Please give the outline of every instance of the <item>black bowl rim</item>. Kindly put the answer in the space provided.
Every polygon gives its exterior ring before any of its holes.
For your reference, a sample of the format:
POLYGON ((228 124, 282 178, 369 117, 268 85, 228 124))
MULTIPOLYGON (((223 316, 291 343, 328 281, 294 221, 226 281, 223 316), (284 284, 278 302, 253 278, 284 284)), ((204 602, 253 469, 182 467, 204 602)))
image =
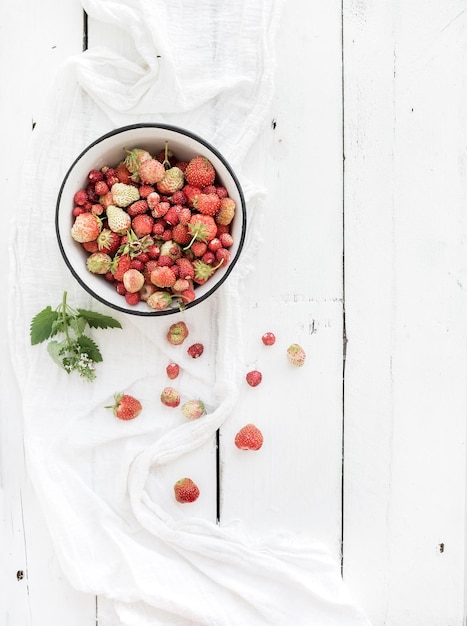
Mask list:
POLYGON ((79 284, 95 299, 115 310, 128 314, 146 317, 154 317, 179 313, 195 306, 205 300, 221 287, 233 269, 238 260, 245 241, 247 220, 246 204, 242 188, 237 176, 229 163, 216 147, 200 136, 185 128, 174 125, 148 122, 131 124, 116 128, 102 135, 89 144, 80 153, 74 160, 66 172, 60 187, 57 198, 55 216, 55 228, 58 245, 64 261, 70 271, 79 284), (223 276, 206 293, 180 308, 172 307, 161 311, 151 310, 145 311, 127 308, 110 302, 95 292, 75 271, 65 252, 59 228, 59 213, 63 190, 67 180, 76 164, 91 148, 113 136, 129 130, 142 128, 158 128, 175 132, 187 136, 208 148, 223 164, 228 171, 237 188, 241 202, 241 209, 243 218, 241 232, 235 256, 230 261, 223 276))

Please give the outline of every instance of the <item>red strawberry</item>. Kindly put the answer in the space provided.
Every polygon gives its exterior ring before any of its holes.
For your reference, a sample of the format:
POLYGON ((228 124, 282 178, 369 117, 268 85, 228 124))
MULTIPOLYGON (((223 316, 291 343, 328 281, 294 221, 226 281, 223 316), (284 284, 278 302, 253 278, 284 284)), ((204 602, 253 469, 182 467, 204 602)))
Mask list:
POLYGON ((172 387, 168 386, 169 387, 165 387, 161 393, 160 399, 163 404, 168 407, 173 408, 177 407, 180 403, 180 393, 172 387))
POLYGON ((120 282, 123 281, 123 276, 125 272, 131 268, 131 257, 128 255, 122 255, 122 256, 114 258, 112 265, 111 270, 114 276, 115 280, 120 282))
POLYGON ((190 160, 185 170, 185 177, 188 184, 200 187, 205 187, 212 184, 214 182, 216 173, 213 165, 206 157, 200 156, 196 156, 190 160))
POLYGON ((182 190, 185 195, 186 199, 186 204, 190 207, 192 207, 195 199, 201 192, 202 194, 201 188, 197 186, 189 185, 185 185, 182 190))
POLYGON ((124 162, 120 162, 115 169, 115 175, 119 182, 126 184, 130 184, 132 182, 131 178, 131 174, 124 162))
POLYGON ((141 199, 134 202, 127 207, 126 211, 131 217, 135 217, 137 215, 146 213, 149 209, 148 203, 145 199, 141 199))
POLYGON ((261 337, 262 341, 265 346, 270 346, 275 344, 276 338, 273 332, 267 332, 261 337))
POLYGON ((196 296, 195 292, 193 289, 189 288, 178 294, 182 299, 183 303, 186 304, 191 302, 195 300, 196 296))
POLYGON ((173 345, 179 345, 183 343, 189 334, 189 330, 185 322, 179 321, 172 324, 169 328, 167 332, 167 340, 173 345))
POLYGON ((204 347, 203 344, 199 343, 195 343, 190 346, 187 350, 188 355, 192 357, 193 358, 198 358, 202 355, 204 351, 204 347))
POLYGON ((229 233, 222 233, 219 238, 223 248, 229 248, 233 245, 234 241, 233 236, 229 233))
POLYGON ((262 447, 263 443, 263 436, 261 432, 254 424, 248 424, 239 430, 241 431, 236 434, 234 442, 237 447, 242 450, 258 450, 262 447))
POLYGON ((298 344, 294 343, 289 346, 287 350, 287 357, 290 363, 295 366, 299 367, 303 366, 305 362, 306 356, 304 349, 298 344))
POLYGON ((191 241, 191 236, 188 230, 188 226, 184 224, 178 223, 172 230, 173 240, 183 246, 187 244, 191 241))
POLYGON ((86 191, 83 189, 79 189, 74 195, 73 199, 75 204, 79 206, 82 206, 88 202, 88 197, 86 191))
POLYGON ((92 253, 99 251, 98 242, 97 240, 95 240, 88 242, 84 242, 81 244, 82 246, 87 252, 92 253))
POLYGON ((99 250, 108 254, 112 256, 116 253, 120 246, 121 236, 107 228, 104 228, 99 235, 97 239, 97 242, 99 250))
POLYGON ((151 272, 150 279, 153 284, 158 287, 163 288, 172 287, 176 280, 175 274, 171 268, 167 266, 158 266, 151 272))
MULTIPOLYGON (((217 233, 217 226, 213 218, 207 215, 196 214, 192 216, 188 225, 189 231, 193 241, 200 241, 207 243, 216 237, 217 233)), ((190 245, 187 246, 189 249, 190 245)))
POLYGON ((179 278, 186 279, 192 279, 194 276, 194 269, 193 265, 189 259, 182 257, 175 262, 179 269, 179 278))
POLYGON ((103 181, 97 181, 94 188, 95 192, 98 196, 103 196, 109 192, 110 190, 106 182, 102 180, 103 181))
POLYGON ((135 418, 142 412, 142 406, 140 401, 131 395, 120 393, 114 395, 115 401, 114 405, 104 407, 106 408, 111 408, 114 414, 118 419, 125 420, 130 420, 135 418))
POLYGON ((262 379, 262 373, 257 370, 252 370, 246 374, 246 380, 249 385, 253 387, 257 386, 261 383, 262 379))
POLYGON ((101 170, 93 169, 88 174, 88 180, 93 183, 103 180, 104 176, 104 175, 101 170))
POLYGON ((186 477, 177 481, 174 485, 174 493, 176 501, 180 503, 190 503, 196 501, 200 495, 200 491, 197 485, 193 481, 192 479, 186 477))
POLYGON ((220 208, 221 204, 221 200, 215 193, 211 193, 207 194, 202 193, 197 195, 193 202, 194 208, 202 214, 205 215, 215 216, 218 212, 220 208))
POLYGON ((174 363, 169 363, 166 368, 166 372, 169 379, 174 379, 178 377, 180 369, 178 364, 174 363))
POLYGON ((139 292, 131 292, 127 291, 124 295, 126 301, 128 305, 133 306, 135 306, 141 299, 139 292))
POLYGON ((152 233, 152 229, 154 224, 154 220, 153 217, 147 214, 139 214, 132 218, 131 226, 137 237, 141 238, 152 233))
POLYGON ((85 212, 77 216, 75 219, 71 229, 71 235, 74 240, 80 243, 90 242, 96 240, 100 232, 101 232, 102 224, 101 220, 95 215, 89 212, 85 212))

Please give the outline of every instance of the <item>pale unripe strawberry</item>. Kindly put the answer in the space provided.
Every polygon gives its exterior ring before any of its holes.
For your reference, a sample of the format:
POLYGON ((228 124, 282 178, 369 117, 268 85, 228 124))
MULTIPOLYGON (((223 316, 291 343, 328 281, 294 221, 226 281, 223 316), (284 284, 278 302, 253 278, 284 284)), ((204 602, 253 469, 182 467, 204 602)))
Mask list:
POLYGON ((107 208, 106 215, 107 213, 108 226, 112 231, 119 234, 123 234, 127 232, 131 226, 131 218, 122 208, 112 205, 107 208))
POLYGON ((140 271, 136 269, 131 268, 123 274, 123 283, 127 291, 131 293, 135 293, 139 291, 143 286, 145 281, 144 276, 140 271))
POLYGON ((186 402, 182 405, 181 410, 184 416, 189 419, 197 419, 204 415, 206 411, 205 412, 205 407, 204 403, 200 400, 191 400, 186 402))
POLYGON ((123 183, 118 183, 113 184, 111 190, 114 205, 125 208, 140 198, 140 195, 137 187, 123 183))
POLYGON ((303 366, 305 362, 306 356, 304 349, 298 344, 291 344, 287 350, 287 357, 290 363, 295 366, 299 367, 303 366))
POLYGON ((152 158, 151 154, 147 151, 143 149, 139 148, 135 148, 126 152, 127 154, 124 163, 130 173, 134 173, 138 171, 142 163, 152 158))
POLYGON ((157 184, 157 189, 159 193, 166 195, 170 195, 179 190, 184 186, 185 179, 182 170, 177 167, 173 167, 166 171, 164 178, 157 184))
POLYGON ((147 305, 156 310, 164 310, 168 308, 172 302, 172 298, 170 294, 166 292, 162 291, 156 291, 150 295, 146 301, 147 305))
POLYGON ((234 200, 229 197, 225 197, 220 200, 220 207, 217 213, 216 218, 216 223, 223 225, 229 225, 232 221, 235 215, 236 208, 236 204, 234 200))
POLYGON ((105 274, 110 271, 112 263, 112 258, 108 254, 101 252, 95 252, 88 257, 86 261, 86 266, 88 270, 92 273, 97 274, 105 274))
POLYGON ((160 398, 161 402, 166 406, 173 408, 177 407, 180 403, 181 397, 179 392, 172 387, 165 387, 162 392, 160 398))
POLYGON ((161 162, 153 158, 145 160, 139 167, 138 174, 140 179, 143 183, 152 185, 159 182, 165 177, 166 173, 165 168, 161 162))
POLYGON ((96 215, 91 212, 85 212, 78 215, 75 219, 71 229, 71 235, 74 240, 80 243, 87 243, 96 240, 102 228, 102 222, 96 215))

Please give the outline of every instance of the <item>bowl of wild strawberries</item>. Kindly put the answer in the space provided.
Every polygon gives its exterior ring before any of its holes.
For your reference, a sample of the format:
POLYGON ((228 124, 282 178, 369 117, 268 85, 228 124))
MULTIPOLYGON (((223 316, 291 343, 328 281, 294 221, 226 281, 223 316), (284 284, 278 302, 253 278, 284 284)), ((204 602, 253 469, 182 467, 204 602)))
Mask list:
POLYGON ((197 305, 215 292, 227 278, 240 256, 246 232, 246 205, 240 184, 230 165, 217 149, 202 138, 185 129, 174 126, 148 123, 122 127, 103 135, 88 146, 75 160, 66 174, 59 191, 56 209, 56 234, 64 261, 77 281, 98 301, 123 312, 145 316, 167 315, 197 305))

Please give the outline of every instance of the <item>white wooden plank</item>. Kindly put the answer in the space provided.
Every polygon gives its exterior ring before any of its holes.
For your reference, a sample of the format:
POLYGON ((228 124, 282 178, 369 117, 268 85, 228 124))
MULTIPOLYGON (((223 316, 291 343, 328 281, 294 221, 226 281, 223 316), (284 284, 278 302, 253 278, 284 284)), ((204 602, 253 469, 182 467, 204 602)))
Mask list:
POLYGON ((375 626, 460 625, 464 623, 465 545, 465 407, 466 342, 463 250, 465 226, 465 114, 460 106, 465 99, 465 3, 437 1, 398 3, 344 2, 346 147, 345 207, 346 221, 346 301, 348 346, 345 382, 345 462, 344 575, 347 583, 368 612, 375 626))
MULTIPOLYGON (((66 581, 58 566, 51 538, 43 520, 40 504, 32 490, 24 465, 20 401, 18 388, 11 372, 8 354, 8 336, 4 331, 0 337, 2 394, 0 394, 1 514, 0 530, 1 576, 0 623, 27 626, 34 624, 85 626, 95 623, 95 598, 75 592, 66 581)), ((20 0, 14 4, 6 4, 2 9, 2 20, 0 26, 0 60, 4 87, 0 101, 1 133, 4 147, 0 155, 1 177, 5 217, 10 210, 22 210, 17 201, 21 180, 22 153, 27 149, 33 125, 38 120, 56 70, 65 57, 81 51, 83 14, 78 2, 61 3, 56 0, 33 3, 26 0, 20 0)), ((6 329, 9 302, 3 302, 0 313, 0 324, 6 329)), ((9 262, 7 246, 1 246, 1 266, 6 268, 9 262)))
POLYGON ((253 535, 284 530, 324 542, 338 561, 340 554, 341 505, 342 345, 342 185, 341 35, 340 2, 319 3, 294 2, 294 10, 284 12, 276 47, 275 93, 267 128, 254 148, 247 171, 251 179, 264 185, 267 194, 257 256, 252 272, 246 280, 243 322, 245 346, 244 370, 259 369, 264 375, 259 387, 249 388, 246 382, 234 414, 221 430, 222 490, 221 523, 228 524, 239 518, 253 535), (265 441, 261 451, 250 453, 237 450, 233 443, 235 433, 247 422, 254 422, 263 432, 265 441), (306 364, 297 371, 290 367, 285 356, 287 346, 295 342, 302 344, 308 355, 306 364), (260 336, 267 331, 275 332, 278 341, 271 347, 263 347, 260 336))

